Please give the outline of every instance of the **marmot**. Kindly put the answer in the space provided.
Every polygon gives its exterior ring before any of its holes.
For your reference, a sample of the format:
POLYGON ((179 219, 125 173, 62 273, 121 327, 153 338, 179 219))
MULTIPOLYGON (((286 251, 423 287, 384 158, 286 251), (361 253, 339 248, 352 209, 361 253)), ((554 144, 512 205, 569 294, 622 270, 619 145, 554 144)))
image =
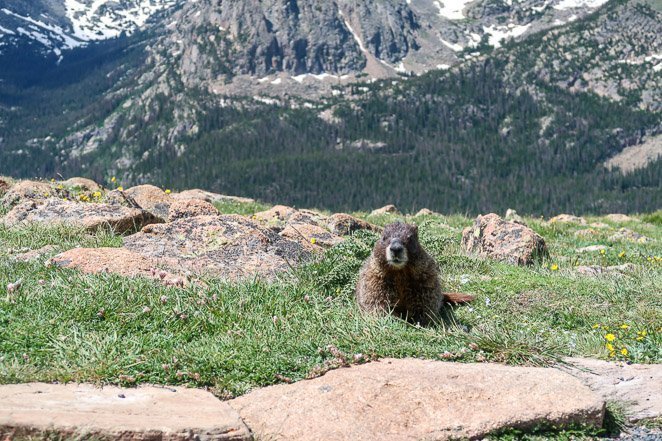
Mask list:
POLYGON ((376 312, 392 312, 414 323, 419 323, 424 326, 437 316, 445 302, 452 303, 465 303, 474 299, 471 295, 442 293, 439 277, 439 273, 436 262, 422 247, 419 242, 417 226, 398 222, 386 226, 382 236, 375 245, 372 253, 361 269, 355 293, 358 304, 363 311, 376 312))

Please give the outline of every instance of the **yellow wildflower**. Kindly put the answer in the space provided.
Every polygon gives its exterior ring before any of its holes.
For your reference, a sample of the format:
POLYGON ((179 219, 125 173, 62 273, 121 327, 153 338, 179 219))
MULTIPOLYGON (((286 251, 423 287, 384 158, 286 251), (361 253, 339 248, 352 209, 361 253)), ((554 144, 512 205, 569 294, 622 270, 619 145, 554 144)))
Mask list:
POLYGON ((315 238, 311 238, 310 241, 312 245, 313 243, 313 245, 317 243, 317 240, 315 238))
POLYGON ((593 330, 594 329, 600 328, 600 324, 594 324, 593 326, 593 330))
POLYGON ((627 356, 628 354, 628 350, 626 348, 622 348, 624 349, 621 349, 621 353, 623 356, 627 356))
POLYGON ((111 179, 111 182, 114 183, 116 182, 116 177, 113 176, 111 179))
POLYGON ((606 250, 602 249, 600 250, 600 254, 604 255, 606 254, 606 250))
POLYGON ((169 195, 170 193, 171 195, 171 191, 170 189, 166 189, 165 192, 165 194, 169 195))
POLYGON ((615 351, 613 351, 609 353, 609 357, 614 357, 615 355, 615 351))
POLYGON ((638 334, 645 337, 647 335, 647 331, 645 330, 641 330, 643 331, 639 331, 638 334))
POLYGON ((607 350, 609 350, 611 352, 615 351, 614 350, 614 346, 610 343, 607 343, 605 346, 607 350))
POLYGON ((615 340, 616 338, 617 337, 613 334, 611 333, 607 333, 604 338, 608 341, 611 342, 615 340))
POLYGON ((623 324, 619 327, 622 329, 629 329, 629 325, 625 324, 623 324))
POLYGON ((557 264, 553 264, 553 266, 552 264, 550 268, 551 270, 552 271, 557 271, 559 270, 559 266, 557 264))
POLYGON ((623 252, 619 253, 619 258, 624 258, 626 254, 625 251, 621 251, 623 252))
POLYGON ((118 192, 119 191, 123 191, 124 190, 122 186, 118 186, 120 187, 117 187, 118 192))

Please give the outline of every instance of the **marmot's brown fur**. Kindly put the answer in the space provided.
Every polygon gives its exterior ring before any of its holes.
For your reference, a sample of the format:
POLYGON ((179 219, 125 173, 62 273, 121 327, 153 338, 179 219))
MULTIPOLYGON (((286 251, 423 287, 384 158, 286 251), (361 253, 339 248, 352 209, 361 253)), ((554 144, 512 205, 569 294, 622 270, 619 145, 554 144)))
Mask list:
POLYGON ((361 310, 371 312, 392 312, 414 323, 419 323, 425 326, 438 315, 444 303, 464 303, 473 300, 472 296, 461 294, 442 293, 439 277, 439 273, 436 262, 422 247, 419 242, 417 226, 399 222, 386 226, 382 236, 375 245, 372 254, 362 267, 356 289, 356 298, 361 310))

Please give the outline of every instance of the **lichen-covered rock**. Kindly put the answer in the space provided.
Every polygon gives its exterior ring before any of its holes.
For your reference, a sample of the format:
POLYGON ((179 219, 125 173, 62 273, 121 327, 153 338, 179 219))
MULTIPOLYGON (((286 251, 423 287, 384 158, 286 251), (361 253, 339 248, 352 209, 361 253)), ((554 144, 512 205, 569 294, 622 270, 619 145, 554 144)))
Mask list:
POLYGON ((272 230, 262 226, 242 216, 234 215, 200 216, 181 219, 171 223, 146 226, 140 233, 124 238, 124 246, 128 250, 149 258, 158 259, 161 266, 174 272, 189 272, 200 275, 207 275, 231 279, 238 279, 260 275, 270 279, 297 264, 308 260, 313 255, 299 243, 280 236, 272 230))
POLYGON ((133 199, 142 209, 147 211, 164 222, 168 219, 169 209, 173 199, 161 189, 152 185, 139 185, 125 190, 124 193, 133 199))
POLYGON ((209 215, 218 215, 220 214, 216 208, 212 204, 208 202, 196 199, 192 199, 188 200, 180 200, 176 201, 170 205, 168 220, 170 222, 189 217, 209 215))
POLYGON ((647 243, 651 241, 651 239, 641 234, 626 228, 620 228, 616 233, 609 237, 609 241, 614 242, 627 241, 641 243, 647 243))
POLYGON ((594 276, 614 274, 622 274, 630 272, 636 270, 636 266, 630 262, 625 264, 616 266, 580 266, 575 268, 576 272, 582 275, 589 276, 594 276))
POLYGON ((388 214, 398 215, 402 214, 400 212, 395 205, 390 204, 385 206, 374 210, 369 214, 373 216, 388 214))
POLYGON ((529 265, 542 258, 548 254, 547 248, 544 239, 530 228, 518 223, 505 221, 494 213, 477 217, 472 227, 468 227, 463 231, 462 248, 469 253, 518 265, 529 265))
POLYGON ((593 228, 587 228, 585 229, 579 230, 574 232, 573 235, 576 238, 589 238, 597 236, 601 235, 600 234, 600 232, 593 228))
POLYGON ((35 181, 19 181, 9 188, 0 201, 3 206, 12 207, 26 200, 45 200, 55 196, 58 196, 60 192, 50 183, 35 181))
POLYGON ((326 217, 321 214, 311 210, 298 210, 291 207, 281 205, 277 205, 268 210, 260 212, 254 214, 253 219, 280 232, 287 224, 300 224, 319 225, 325 221, 326 217))
POLYGON ((288 224, 279 234, 283 237, 299 242, 308 247, 311 245, 318 248, 328 248, 343 242, 343 238, 317 225, 305 224, 288 224))
POLYGON ((10 188, 13 184, 13 182, 11 179, 1 176, 0 177, 0 197, 4 195, 10 188))
POLYGON ((101 191, 102 187, 94 181, 90 179, 86 178, 78 177, 73 177, 61 183, 65 186, 69 187, 78 188, 85 191, 94 192, 101 191))
POLYGON ((341 213, 330 215, 326 222, 327 228, 333 233, 339 236, 346 236, 360 230, 366 230, 376 232, 380 232, 381 228, 370 223, 347 214, 341 213))
POLYGON ((420 210, 415 214, 415 217, 424 216, 434 215, 435 214, 432 210, 425 208, 424 208, 420 210))
POLYGON ((251 203, 255 203, 255 199, 240 197, 223 195, 221 194, 210 192, 199 189, 194 189, 190 190, 186 190, 178 193, 172 193, 171 195, 174 200, 189 200, 196 199, 203 200, 210 203, 219 202, 251 203))
POLYGON ((144 226, 158 221, 151 214, 143 210, 105 204, 89 203, 80 203, 59 199, 52 198, 45 201, 39 201, 29 200, 21 203, 13 208, 3 219, 3 223, 8 226, 15 226, 23 224, 38 223, 47 225, 60 224, 70 225, 84 228, 90 231, 95 231, 101 228, 107 228, 118 234, 139 230, 144 226))
POLYGON ((573 215, 565 214, 561 214, 554 217, 549 220, 549 223, 553 224, 556 223, 567 223, 583 225, 587 224, 586 220, 582 217, 578 217, 573 215))
POLYGON ((609 248, 603 245, 593 245, 591 246, 583 247, 575 250, 578 253, 585 253, 596 252, 605 251, 609 248))
POLYGON ((616 223, 637 222, 640 220, 624 214, 619 213, 615 213, 613 214, 609 214, 605 216, 605 219, 616 223))

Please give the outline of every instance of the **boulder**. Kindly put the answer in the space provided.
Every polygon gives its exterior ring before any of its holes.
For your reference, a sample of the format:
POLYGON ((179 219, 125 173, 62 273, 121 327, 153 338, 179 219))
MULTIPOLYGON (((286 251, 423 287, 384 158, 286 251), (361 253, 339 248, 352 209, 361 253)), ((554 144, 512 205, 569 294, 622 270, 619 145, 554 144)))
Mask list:
POLYGON ((144 226, 158 221, 151 214, 143 210, 105 204, 91 203, 80 203, 59 199, 52 198, 45 201, 38 201, 30 200, 23 202, 16 206, 5 216, 3 223, 8 226, 17 226, 23 224, 37 223, 47 225, 62 224, 85 228, 90 231, 95 231, 101 228, 108 228, 117 234, 121 234, 138 230, 144 226))
POLYGON ((636 270, 636 266, 630 262, 625 264, 616 266, 579 266, 575 268, 578 274, 589 276, 595 276, 613 274, 621 274, 631 272, 636 270))
POLYGON ((255 203, 254 199, 232 196, 228 196, 197 189, 190 190, 186 190, 178 193, 172 193, 171 195, 174 200, 189 200, 196 199, 203 200, 210 203, 219 202, 251 203, 255 203))
POLYGON ((278 231, 290 224, 300 224, 319 225, 325 221, 326 217, 321 214, 311 210, 298 210, 291 207, 281 205, 277 205, 268 210, 260 212, 254 214, 253 219, 278 231))
POLYGON ((600 232, 592 228, 589 228, 585 229, 579 230, 573 233, 574 238, 589 238, 600 235, 600 232))
POLYGON ((569 223, 582 225, 586 225, 587 221, 582 217, 578 217, 573 215, 565 214, 561 214, 554 217, 549 220, 549 223, 569 223))
POLYGON ((319 226, 308 224, 289 224, 279 234, 283 237, 299 242, 308 247, 312 245, 318 248, 329 248, 340 243, 344 240, 342 237, 338 236, 319 226))
POLYGON ((157 259, 146 257, 123 248, 76 248, 60 254, 50 259, 46 264, 62 268, 75 269, 87 274, 113 273, 126 277, 142 277, 160 280, 167 284, 179 285, 179 280, 183 281, 182 277, 178 275, 159 267, 160 263, 157 259))
POLYGON ((142 387, 126 389, 110 386, 98 387, 82 384, 54 384, 32 383, 0 386, 0 439, 97 439, 181 441, 185 440, 248 441, 252 439, 251 433, 234 410, 227 404, 218 400, 209 392, 181 387, 142 387))
POLYGON ((106 193, 103 199, 103 202, 110 205, 114 205, 123 206, 131 208, 141 208, 137 202, 133 198, 128 195, 122 190, 113 190, 106 193))
POLYGON ((36 181, 20 181, 9 188, 0 201, 3 206, 12 207, 25 200, 45 200, 58 195, 58 190, 48 183, 36 181))
POLYGON ((220 215, 219 211, 210 203, 202 200, 194 199, 188 200, 178 200, 172 203, 170 206, 168 218, 168 222, 172 222, 183 218, 207 215, 220 215))
POLYGON ((630 216, 624 214, 616 213, 614 214, 609 214, 605 216, 605 220, 606 219, 612 222, 619 223, 634 222, 638 222, 639 220, 630 216))
POLYGON ((635 422, 645 419, 653 419, 662 417, 662 365, 658 364, 642 365, 582 358, 569 358, 565 360, 566 364, 560 365, 565 371, 578 378, 584 384, 607 401, 616 401, 625 406, 625 413, 628 421, 635 422))
POLYGON ((478 216, 472 227, 468 227, 463 231, 462 248, 469 253, 518 265, 529 265, 549 254, 544 239, 530 228, 518 223, 505 221, 494 213, 483 216, 478 216))
POLYGON ((207 275, 232 279, 238 279, 260 275, 270 279, 299 263, 306 261, 312 257, 311 253, 298 242, 292 241, 280 236, 269 228, 265 228, 243 216, 233 215, 202 216, 180 219, 171 223, 150 225, 144 228, 140 233, 124 238, 124 248, 147 258, 158 259, 160 266, 177 273, 190 272, 199 275, 207 275))
POLYGON ((139 207, 155 216, 163 222, 167 221, 170 206, 173 201, 173 199, 161 189, 152 185, 140 185, 138 186, 132 187, 124 191, 125 194, 133 199, 137 203, 139 207))
POLYGON ((370 214, 371 216, 382 215, 386 214, 401 215, 400 211, 399 211, 395 205, 391 204, 385 206, 378 209, 373 210, 370 214))
POLYGON ((228 402, 240 415, 258 439, 281 440, 422 440, 481 439, 491 433, 506 428, 529 429, 542 423, 558 426, 573 424, 585 424, 600 427, 603 421, 605 401, 571 375, 552 368, 513 367, 495 364, 465 364, 413 359, 385 359, 380 361, 331 371, 320 378, 259 389, 228 402))
POLYGON ((576 248, 576 252, 579 253, 598 252, 604 250, 606 251, 609 248, 603 245, 593 245, 585 247, 577 249, 576 248))
POLYGON ((360 230, 365 230, 377 232, 381 232, 381 228, 365 221, 344 213, 338 213, 329 216, 326 222, 327 228, 334 234, 341 236, 346 236, 360 230))
POLYGON ((78 177, 74 177, 62 182, 63 186, 78 188, 85 191, 93 192, 102 191, 102 187, 94 181, 90 179, 86 178, 78 177))
POLYGON ((13 182, 11 179, 1 176, 0 177, 0 196, 3 196, 10 188, 13 184, 13 182))
POLYGON ((35 250, 26 251, 18 254, 14 256, 14 260, 21 262, 31 262, 43 259, 45 256, 54 254, 58 249, 58 247, 51 245, 47 245, 35 250))
POLYGON ((611 227, 607 224, 600 222, 593 222, 589 224, 590 227, 600 229, 607 229, 611 227))
POLYGON ((426 208, 424 208, 420 210, 415 214, 415 217, 424 216, 428 216, 436 214, 433 211, 426 208))
POLYGON ((608 241, 614 242, 627 241, 641 243, 647 243, 651 241, 651 239, 643 235, 629 229, 625 228, 620 228, 616 233, 609 237, 608 241))

